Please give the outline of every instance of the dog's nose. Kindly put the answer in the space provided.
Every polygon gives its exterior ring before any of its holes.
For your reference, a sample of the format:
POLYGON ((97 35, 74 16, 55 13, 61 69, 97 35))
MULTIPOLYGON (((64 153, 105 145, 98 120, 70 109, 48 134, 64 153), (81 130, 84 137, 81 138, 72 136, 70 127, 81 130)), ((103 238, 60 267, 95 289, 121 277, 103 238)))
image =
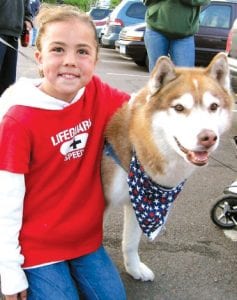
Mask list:
POLYGON ((217 136, 214 131, 206 129, 204 130, 198 134, 198 143, 203 146, 207 148, 209 148, 215 144, 217 140, 217 136))

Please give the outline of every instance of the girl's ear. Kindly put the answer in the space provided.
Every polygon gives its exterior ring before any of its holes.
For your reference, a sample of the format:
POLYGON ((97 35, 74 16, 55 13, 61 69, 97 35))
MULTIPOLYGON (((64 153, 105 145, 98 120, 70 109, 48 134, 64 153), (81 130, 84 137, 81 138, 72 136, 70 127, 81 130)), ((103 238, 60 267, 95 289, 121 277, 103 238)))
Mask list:
POLYGON ((42 60, 42 56, 40 51, 36 50, 34 54, 36 62, 37 62, 39 70, 40 77, 44 77, 43 71, 42 60))
POLYGON ((42 62, 41 52, 37 50, 36 50, 34 54, 36 62, 39 64, 43 63, 42 62))

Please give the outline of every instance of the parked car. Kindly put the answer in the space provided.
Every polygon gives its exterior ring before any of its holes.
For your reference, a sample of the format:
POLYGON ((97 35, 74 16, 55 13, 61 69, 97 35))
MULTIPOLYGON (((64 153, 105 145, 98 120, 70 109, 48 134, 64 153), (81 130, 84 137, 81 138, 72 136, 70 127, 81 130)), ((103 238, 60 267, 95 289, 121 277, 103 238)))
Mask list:
POLYGON ((219 0, 220 1, 214 0, 216 1, 211 1, 211 3, 203 8, 200 17, 200 27, 198 32, 195 36, 196 54, 196 64, 206 66, 210 61, 218 52, 225 51, 228 35, 234 21, 237 17, 237 1, 227 0, 229 1, 219 0))
MULTIPOLYGON (((226 49, 226 43, 230 29, 237 15, 237 1, 231 0, 227 1, 223 0, 216 0, 211 2, 202 8, 200 15, 200 27, 198 32, 195 36, 196 51, 196 65, 206 66, 217 53, 226 49)), ((148 60, 144 40, 145 22, 132 27, 124 28, 120 33, 119 39, 116 43, 116 48, 123 57, 130 57, 139 65, 143 65, 148 66, 148 60)))
POLYGON ((102 35, 102 33, 103 29, 106 24, 109 15, 112 11, 112 9, 99 7, 92 7, 88 13, 91 17, 92 18, 94 23, 96 27, 97 37, 100 42, 102 35))
POLYGON ((237 18, 233 24, 232 29, 230 30, 226 46, 226 49, 228 61, 230 72, 230 76, 232 88, 234 93, 237 93, 237 18))
POLYGON ((119 38, 119 34, 123 27, 138 23, 144 21, 146 9, 146 7, 141 0, 124 0, 113 10, 114 11, 110 14, 109 19, 104 31, 104 34, 101 40, 101 45, 113 48, 115 47, 115 41, 119 38))
POLYGON ((120 54, 122 56, 126 58, 132 58, 137 65, 142 66, 146 66, 148 69, 148 63, 149 65, 147 53, 144 42, 144 35, 146 24, 145 22, 144 22, 133 25, 124 27, 121 31, 119 35, 119 39, 115 42, 115 48, 120 54))

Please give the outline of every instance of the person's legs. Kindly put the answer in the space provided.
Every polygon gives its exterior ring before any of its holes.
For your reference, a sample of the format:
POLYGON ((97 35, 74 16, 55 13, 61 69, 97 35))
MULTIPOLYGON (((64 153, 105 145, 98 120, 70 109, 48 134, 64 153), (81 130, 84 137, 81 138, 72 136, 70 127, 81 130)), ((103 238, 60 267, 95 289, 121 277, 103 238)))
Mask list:
POLYGON ((145 33, 144 39, 147 52, 149 60, 149 71, 151 72, 155 65, 158 58, 163 55, 167 56, 168 55, 169 45, 169 39, 168 39, 161 33, 153 30, 149 28, 146 28, 145 33))
POLYGON ((70 273, 70 270, 67 262, 60 262, 53 264, 49 265, 31 269, 26 269, 24 270, 28 279, 29 287, 27 291, 27 300, 70 300, 79 300, 79 296, 77 288, 75 283, 70 273))
MULTIPOLYGON (((0 43, 0 96, 5 90, 5 89, 15 82, 16 78, 17 58, 17 50, 15 50, 5 45, 1 42, 0 43)), ((10 44, 16 49, 18 49, 18 39, 13 37, 5 36, 1 36, 4 40, 10 44)))
POLYGON ((34 27, 32 29, 32 38, 31 45, 34 46, 35 46, 37 34, 37 29, 38 28, 34 27))
MULTIPOLYGON (((7 46, 0 41, 0 71, 1 73, 2 66, 4 59, 7 48, 7 46)), ((2 38, 4 37, 0 35, 1 39, 2 38)))
MULTIPOLYGON (((0 41, 0 97, 1 95, 5 88, 4 89, 4 84, 3 80, 4 78, 2 72, 3 74, 3 66, 2 68, 4 61, 5 55, 7 50, 7 46, 0 41)), ((0 36, 1 38, 5 38, 2 36, 0 36)))
POLYGON ((170 47, 170 55, 172 60, 176 66, 191 67, 195 66, 195 47, 194 36, 189 36, 189 37, 178 39, 171 40, 170 47))
POLYGON ((125 300, 126 298, 125 290, 117 269, 108 255, 102 245, 97 251, 79 258, 71 260, 70 263, 71 272, 75 280, 78 285, 82 298, 88 300, 125 300))

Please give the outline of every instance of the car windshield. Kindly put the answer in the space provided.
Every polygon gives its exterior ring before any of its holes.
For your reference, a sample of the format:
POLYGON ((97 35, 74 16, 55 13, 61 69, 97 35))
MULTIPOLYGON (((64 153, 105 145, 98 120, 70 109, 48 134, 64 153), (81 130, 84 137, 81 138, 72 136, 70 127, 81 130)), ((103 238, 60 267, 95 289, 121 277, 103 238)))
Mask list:
POLYGON ((90 13, 89 13, 92 19, 95 20, 100 20, 105 18, 110 14, 111 10, 109 9, 104 9, 99 8, 95 9, 92 9, 90 13))

